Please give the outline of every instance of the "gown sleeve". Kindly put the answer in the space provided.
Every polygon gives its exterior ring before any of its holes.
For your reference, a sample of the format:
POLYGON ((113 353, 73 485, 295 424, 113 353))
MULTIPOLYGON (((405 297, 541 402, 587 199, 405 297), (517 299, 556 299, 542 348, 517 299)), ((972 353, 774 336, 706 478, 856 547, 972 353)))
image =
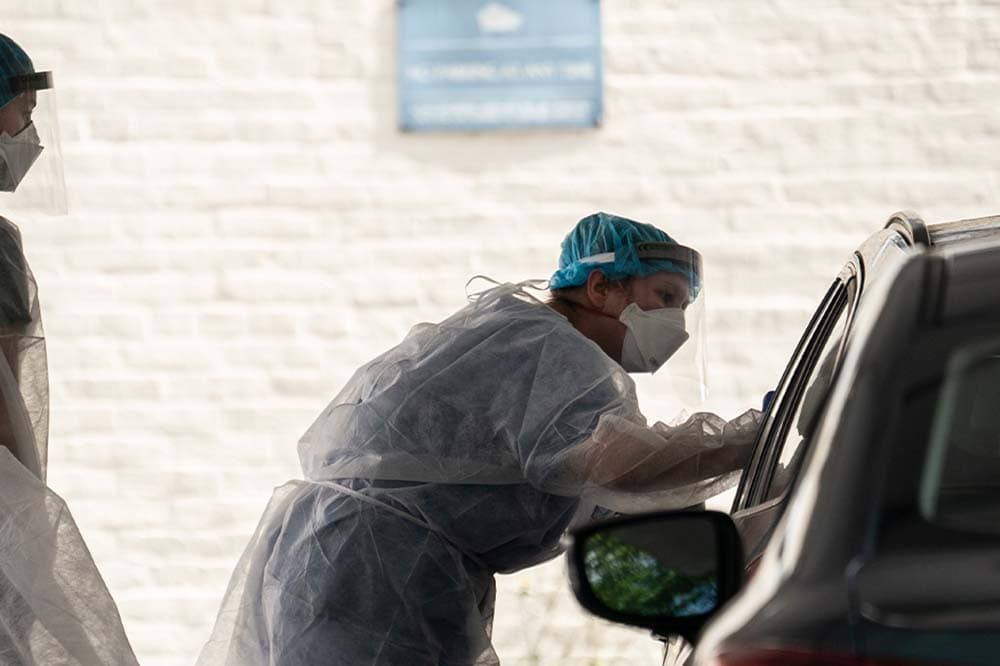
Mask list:
POLYGON ((638 407, 633 383, 627 374, 595 348, 591 350, 562 344, 538 356, 538 366, 518 442, 519 455, 526 480, 538 489, 558 495, 585 497, 610 510, 621 513, 690 507, 733 486, 752 449, 762 413, 753 409, 730 421, 709 413, 695 413, 678 426, 657 423, 650 427, 638 407))

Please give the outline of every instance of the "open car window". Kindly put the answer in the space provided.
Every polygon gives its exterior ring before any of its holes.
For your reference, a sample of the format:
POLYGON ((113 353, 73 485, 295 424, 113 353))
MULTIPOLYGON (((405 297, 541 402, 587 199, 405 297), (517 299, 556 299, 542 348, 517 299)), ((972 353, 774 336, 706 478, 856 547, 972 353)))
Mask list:
POLYGON ((839 309, 831 310, 829 322, 824 329, 827 337, 803 383, 798 402, 790 412, 771 477, 764 494, 764 501, 779 497, 785 493, 797 473, 821 409, 839 363, 850 311, 849 305, 853 292, 853 280, 845 286, 839 309))
POLYGON ((857 298, 857 279, 853 266, 849 264, 828 291, 805 331, 778 386, 775 398, 762 426, 754 452, 741 481, 733 507, 734 511, 746 510, 781 495, 790 484, 796 467, 807 447, 809 433, 839 365, 844 338, 857 298))

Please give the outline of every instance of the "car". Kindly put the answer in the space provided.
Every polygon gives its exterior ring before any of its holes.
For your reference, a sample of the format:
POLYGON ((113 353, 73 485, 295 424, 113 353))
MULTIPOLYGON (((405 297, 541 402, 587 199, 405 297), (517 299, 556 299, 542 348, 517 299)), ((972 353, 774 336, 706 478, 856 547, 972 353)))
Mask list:
POLYGON ((891 215, 880 231, 872 235, 855 250, 826 292, 802 336, 777 386, 776 392, 759 431, 752 456, 741 477, 730 512, 743 537, 750 569, 755 566, 788 500, 788 490, 795 477, 796 467, 808 448, 816 419, 843 360, 845 344, 854 325, 859 306, 906 255, 945 248, 957 242, 1000 236, 1000 218, 989 217, 932 225, 926 225, 916 213, 905 211, 891 215))
POLYGON ((696 646, 690 662, 698 665, 1000 663, 1000 456, 1000 216, 926 225, 913 213, 899 213, 858 249, 825 295, 794 353, 763 423, 729 515, 713 512, 652 514, 584 527, 572 536, 569 557, 574 590, 583 605, 603 617, 650 629, 671 642, 664 661, 684 659, 677 636, 696 646))

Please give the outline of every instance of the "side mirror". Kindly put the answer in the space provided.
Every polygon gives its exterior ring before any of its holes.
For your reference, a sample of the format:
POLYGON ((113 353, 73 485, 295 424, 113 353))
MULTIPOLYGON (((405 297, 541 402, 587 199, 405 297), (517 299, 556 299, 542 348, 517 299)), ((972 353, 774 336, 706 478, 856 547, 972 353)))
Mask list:
POLYGON ((584 607, 598 616, 617 622, 649 629, 662 636, 677 634, 692 642, 710 617, 739 590, 742 578, 743 557, 740 537, 730 516, 719 512, 668 512, 629 517, 590 525, 572 532, 568 555, 570 576, 576 597, 584 607))

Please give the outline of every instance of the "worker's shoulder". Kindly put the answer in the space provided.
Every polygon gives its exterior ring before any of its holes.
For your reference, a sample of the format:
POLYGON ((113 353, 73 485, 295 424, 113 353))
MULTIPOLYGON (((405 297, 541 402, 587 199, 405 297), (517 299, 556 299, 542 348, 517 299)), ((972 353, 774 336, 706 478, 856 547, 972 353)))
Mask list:
POLYGON ((548 338, 566 338, 568 343, 579 339, 586 340, 564 316, 540 301, 526 301, 511 295, 503 297, 486 313, 481 322, 484 327, 506 330, 516 335, 527 335, 548 338))

